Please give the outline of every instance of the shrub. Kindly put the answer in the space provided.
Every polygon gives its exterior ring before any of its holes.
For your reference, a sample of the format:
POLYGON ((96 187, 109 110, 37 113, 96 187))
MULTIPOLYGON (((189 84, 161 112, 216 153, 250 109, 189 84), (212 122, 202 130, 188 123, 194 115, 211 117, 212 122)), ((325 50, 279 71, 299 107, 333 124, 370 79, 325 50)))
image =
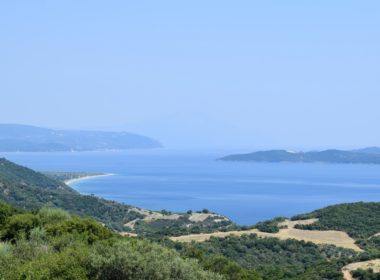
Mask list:
POLYGON ((28 213, 24 214, 17 214, 10 217, 5 225, 1 235, 2 240, 5 240, 14 241, 23 237, 24 237, 28 238, 29 236, 30 231, 34 228, 40 225, 40 219, 35 215, 28 213))
POLYGON ((71 217, 69 213, 61 209, 55 208, 50 208, 47 207, 40 209, 38 213, 44 223, 55 223, 67 220, 69 220, 71 217))
POLYGON ((167 280, 171 279, 180 280, 203 280, 224 279, 220 276, 210 272, 205 272, 200 268, 195 260, 183 260, 176 252, 146 241, 136 240, 123 240, 112 245, 112 246, 101 244, 97 245, 91 253, 89 258, 90 274, 91 279, 114 280, 122 280, 126 279, 141 280, 167 280))

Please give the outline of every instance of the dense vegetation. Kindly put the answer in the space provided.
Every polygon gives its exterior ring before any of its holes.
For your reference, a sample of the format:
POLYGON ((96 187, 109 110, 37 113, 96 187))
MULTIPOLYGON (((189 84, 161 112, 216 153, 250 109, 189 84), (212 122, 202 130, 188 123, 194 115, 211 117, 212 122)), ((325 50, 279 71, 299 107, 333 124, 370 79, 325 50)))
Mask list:
POLYGON ((45 206, 49 206, 61 208, 82 216, 91 216, 104 223, 116 230, 123 230, 126 222, 141 217, 141 214, 131 210, 129 206, 91 196, 87 196, 81 195, 63 183, 40 173, 13 163, 5 159, 0 159, 0 200, 8 203, 18 208, 22 209, 31 210, 45 206))
POLYGON ((318 246, 313 243, 293 240, 282 241, 275 238, 259 238, 255 235, 247 235, 242 237, 214 238, 202 243, 182 244, 177 243, 170 245, 183 255, 198 258, 201 264, 215 258, 222 256, 231 261, 235 262, 248 271, 254 271, 261 277, 266 280, 289 279, 342 279, 342 275, 340 270, 349 259, 356 256, 356 253, 347 249, 337 248, 333 246, 318 246))
POLYGON ((316 162, 339 163, 353 163, 376 164, 380 164, 380 154, 372 148, 371 149, 367 149, 352 151, 332 150, 328 150, 317 152, 294 152, 283 150, 260 151, 252 153, 231 155, 222 158, 219 160, 234 161, 242 161, 265 162, 316 162))
POLYGON ((359 269, 354 271, 353 270, 352 275, 353 277, 358 280, 380 280, 380 273, 374 273, 372 269, 365 270, 361 269, 359 269))
POLYGON ((0 278, 9 280, 18 279, 65 279, 69 280, 82 279, 108 279, 112 280, 131 279, 152 280, 181 279, 188 280, 229 279, 217 274, 203 269, 195 259, 183 259, 175 251, 147 241, 120 237, 116 235, 108 229, 95 221, 90 219, 85 219, 71 215, 65 211, 53 208, 43 208, 36 212, 27 212, 16 210, 4 204, 0 204, 0 278))
POLYGON ((137 221, 134 228, 135 232, 142 236, 154 238, 158 238, 166 236, 177 236, 190 234, 205 233, 213 232, 218 231, 222 231, 235 230, 240 228, 229 220, 223 220, 217 217, 209 217, 201 222, 194 222, 189 219, 190 214, 183 214, 177 220, 164 219, 160 219, 148 222, 142 221, 137 221), (221 220, 216 222, 215 220, 221 220))
POLYGON ((279 232, 280 228, 278 224, 281 222, 285 221, 285 218, 281 217, 278 217, 271 220, 260 222, 255 225, 256 226, 254 227, 263 232, 274 233, 275 233, 279 232))
POLYGON ((301 229, 320 230, 339 230, 347 232, 352 237, 356 239, 366 239, 380 232, 380 203, 369 203, 360 202, 356 203, 351 203, 335 205, 314 211, 308 214, 297 215, 291 219, 295 220, 300 219, 318 218, 318 222, 308 225, 297 225, 296 227, 301 229))

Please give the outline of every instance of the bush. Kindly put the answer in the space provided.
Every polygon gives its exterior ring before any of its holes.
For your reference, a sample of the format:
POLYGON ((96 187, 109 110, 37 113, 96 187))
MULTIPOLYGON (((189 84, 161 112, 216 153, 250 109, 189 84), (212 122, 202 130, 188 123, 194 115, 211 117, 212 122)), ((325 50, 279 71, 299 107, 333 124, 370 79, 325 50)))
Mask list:
POLYGON ((195 260, 183 260, 176 252, 146 241, 136 240, 123 240, 112 245, 98 244, 90 254, 89 258, 90 274, 91 279, 114 280, 122 280, 126 279, 141 280, 167 280, 171 279, 176 280, 205 280, 222 279, 222 277, 212 273, 203 271, 198 265, 195 260))
POLYGON ((49 236, 62 236, 68 234, 73 235, 81 239, 90 244, 94 243, 95 241, 102 240, 112 237, 113 233, 108 229, 95 221, 91 219, 83 219, 76 217, 72 218, 72 219, 53 224, 46 225, 46 230, 49 236))
POLYGON ((38 213, 44 223, 55 223, 63 221, 69 220, 71 217, 69 213, 61 209, 55 208, 49 208, 45 207, 45 208, 40 209, 38 213))
POLYGON ((51 254, 47 254, 40 258, 35 258, 31 261, 18 266, 14 271, 8 271, 5 276, 5 279, 13 280, 20 279, 47 280, 53 279, 68 280, 83 280, 88 279, 87 275, 87 271, 84 264, 87 255, 87 251, 85 247, 81 247, 79 248, 71 248, 64 250, 66 251, 51 254))
POLYGON ((28 213, 24 214, 17 214, 10 217, 7 221, 1 234, 1 239, 4 240, 14 241, 23 237, 28 238, 31 230, 36 227, 40 225, 40 219, 35 215, 28 213))

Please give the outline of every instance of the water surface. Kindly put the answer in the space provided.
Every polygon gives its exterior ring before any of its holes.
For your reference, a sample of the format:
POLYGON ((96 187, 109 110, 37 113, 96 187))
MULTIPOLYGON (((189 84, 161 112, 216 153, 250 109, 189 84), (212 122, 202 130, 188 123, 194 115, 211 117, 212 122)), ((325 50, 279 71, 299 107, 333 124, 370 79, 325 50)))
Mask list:
POLYGON ((291 216, 295 214, 303 213, 329 205, 343 202, 366 201, 380 201, 380 166, 376 165, 277 163, 246 163, 216 161, 215 159, 226 154, 222 152, 188 151, 153 150, 151 151, 60 153, 13 153, 1 154, 9 159, 37 170, 56 171, 78 171, 115 173, 115 176, 101 177, 76 183, 73 187, 83 194, 91 194, 153 210, 167 209, 173 211, 200 210, 205 208, 226 215, 240 224, 252 224, 258 221, 278 216, 291 216))

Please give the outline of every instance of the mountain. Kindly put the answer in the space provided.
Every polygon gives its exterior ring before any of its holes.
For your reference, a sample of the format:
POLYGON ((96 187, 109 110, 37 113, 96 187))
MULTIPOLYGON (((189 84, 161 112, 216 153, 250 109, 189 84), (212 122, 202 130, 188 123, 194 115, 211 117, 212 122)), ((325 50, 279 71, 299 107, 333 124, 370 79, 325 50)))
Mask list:
POLYGON ((339 163, 364 164, 380 164, 380 154, 374 153, 354 151, 330 150, 321 151, 313 152, 297 152, 282 150, 272 150, 268 151, 261 151, 245 154, 239 154, 231 155, 223 157, 218 160, 231 161, 241 161, 264 162, 304 162, 308 163, 313 162, 339 163))
POLYGON ((366 148, 354 150, 352 151, 355 152, 363 153, 372 154, 376 154, 380 155, 380 147, 368 147, 366 148))
POLYGON ((0 124, 0 152, 13 152, 17 151, 30 152, 72 151, 110 150, 137 149, 161 148, 163 145, 156 140, 145 136, 124 132, 85 131, 65 130, 55 130, 26 125, 10 124, 0 124))

